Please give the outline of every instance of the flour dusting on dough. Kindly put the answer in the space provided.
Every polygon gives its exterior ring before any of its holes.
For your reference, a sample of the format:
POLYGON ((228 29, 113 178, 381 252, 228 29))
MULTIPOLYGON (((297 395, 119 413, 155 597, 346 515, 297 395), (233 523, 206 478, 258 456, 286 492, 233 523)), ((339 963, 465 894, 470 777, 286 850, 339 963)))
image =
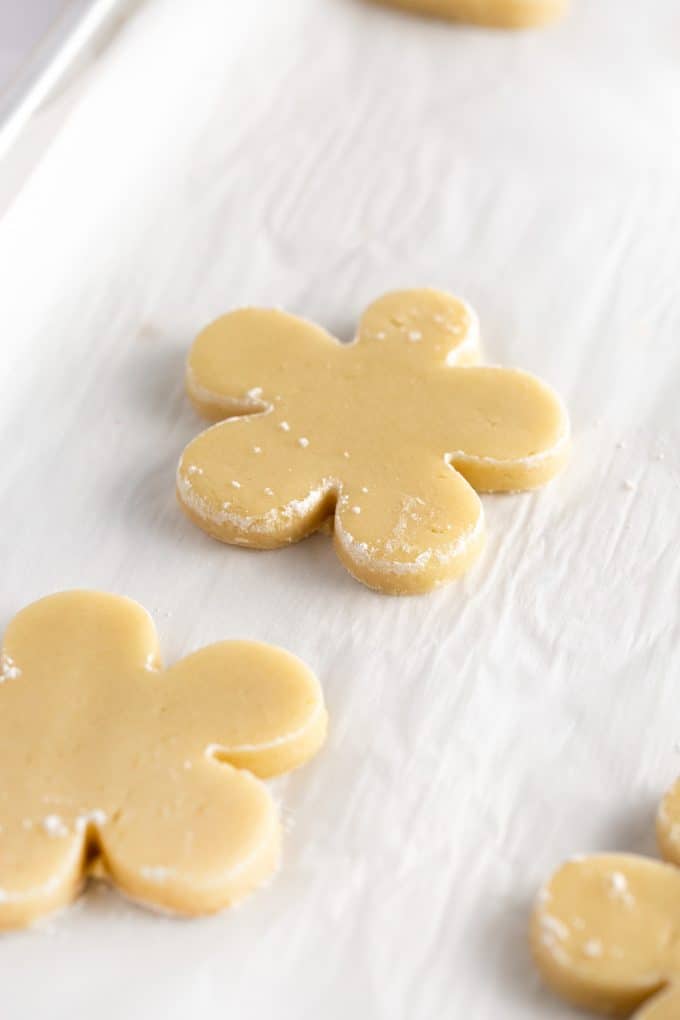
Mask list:
MULTIPOLYGON (((292 500, 280 507, 275 507, 263 513, 251 516, 233 509, 231 504, 227 502, 223 503, 221 509, 215 510, 209 501, 196 492, 182 473, 181 462, 177 477, 178 490, 183 502, 195 513, 203 519, 217 525, 226 524, 245 532, 255 534, 268 534, 280 524, 295 521, 302 521, 309 516, 337 485, 334 479, 326 479, 304 497, 292 500)), ((269 488, 263 490, 267 496, 273 496, 273 491, 269 488)))
POLYGON ((586 941, 583 946, 583 953, 587 958, 596 959, 603 956, 603 945, 601 940, 593 938, 586 941))
POLYGON ((62 838, 69 835, 69 830, 61 817, 56 814, 50 814, 43 819, 42 826, 47 835, 53 838, 62 838))
MULTIPOLYGON (((335 533, 339 542, 352 560, 361 565, 392 575, 418 575, 433 562, 441 566, 445 566, 464 554, 472 544, 481 538, 484 530, 484 517, 481 507, 477 521, 449 544, 441 547, 428 549, 419 553, 411 560, 400 561, 393 559, 386 559, 381 548, 356 539, 343 527, 341 516, 335 515, 335 533)), ((415 548, 401 546, 402 551, 415 553, 415 548)), ((384 552, 390 552, 385 542, 384 552)))
POLYGON ((609 895, 612 899, 622 901, 627 907, 632 907, 635 903, 635 899, 629 888, 628 881, 624 873, 619 871, 613 871, 609 877, 609 895))
POLYGON ((145 661, 144 668, 147 672, 159 672, 160 667, 159 666, 155 654, 151 652, 147 656, 145 661))
POLYGON ((0 684, 21 677, 22 671, 8 654, 3 652, 0 656, 0 684))
POLYGON ((563 943, 569 938, 570 932, 566 925, 557 918, 547 913, 542 913, 539 919, 540 933, 539 937, 541 944, 550 954, 554 959, 564 966, 569 965, 570 957, 564 948, 563 943))

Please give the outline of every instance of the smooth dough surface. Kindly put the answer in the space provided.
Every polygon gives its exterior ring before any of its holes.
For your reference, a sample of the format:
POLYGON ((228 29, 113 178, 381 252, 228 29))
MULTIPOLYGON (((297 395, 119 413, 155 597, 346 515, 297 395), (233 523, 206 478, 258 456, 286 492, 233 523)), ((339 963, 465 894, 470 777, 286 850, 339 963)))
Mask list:
POLYGON ((634 1020, 678 1020, 680 1014, 680 829, 680 782, 664 797, 657 819, 658 842, 667 864, 634 855, 598 855, 574 859, 559 868, 539 894, 531 925, 532 952, 545 979, 558 993, 571 1002, 607 1014, 627 1016, 635 1009, 634 1020))
POLYGON ((569 0, 377 0, 377 2, 424 14, 482 25, 510 28, 525 28, 543 25, 553 21, 564 15, 569 6, 569 0))
POLYGON ((196 524, 218 540, 258 548, 272 548, 295 541, 332 524, 337 555, 354 576, 372 588, 392 593, 425 592, 465 571, 483 546, 483 513, 477 492, 533 489, 544 484, 562 468, 569 453, 569 422, 563 406, 552 390, 530 374, 505 368, 479 366, 478 327, 475 314, 464 302, 445 293, 426 289, 388 293, 366 310, 355 343, 343 345, 317 326, 276 310, 245 309, 226 315, 207 328, 195 341, 188 361, 187 388, 200 412, 219 421, 187 446, 178 465, 177 493, 184 510, 196 524))
POLYGON ((16 616, 6 632, 0 664, 0 929, 24 926, 74 899, 89 872, 106 877, 130 898, 161 910, 190 915, 216 911, 242 898, 271 874, 278 862, 280 824, 271 796, 261 779, 299 766, 317 751, 325 739, 326 713, 318 681, 300 661, 280 649, 251 642, 225 642, 206 647, 166 670, 161 667, 155 626, 141 606, 125 598, 101 593, 76 591, 51 596, 30 605, 16 616))

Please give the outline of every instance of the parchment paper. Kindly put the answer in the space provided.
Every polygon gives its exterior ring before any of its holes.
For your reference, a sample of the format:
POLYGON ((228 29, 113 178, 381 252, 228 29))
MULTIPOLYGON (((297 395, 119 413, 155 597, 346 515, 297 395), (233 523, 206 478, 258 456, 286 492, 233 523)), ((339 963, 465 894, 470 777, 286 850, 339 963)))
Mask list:
POLYGON ((98 587, 131 595, 153 611, 168 663, 209 641, 238 636, 278 642, 310 662, 323 681, 333 723, 327 748, 314 763, 275 786, 289 827, 282 870, 269 888, 220 918, 188 923, 155 918, 100 886, 42 929, 0 940, 0 1015, 5 1019, 169 1020, 203 1015, 244 1020, 441 1020, 566 1020, 572 1013, 539 987, 525 945, 527 914, 537 886, 566 855, 601 849, 652 852, 654 806, 680 769, 680 408, 680 14, 676 0, 575 0, 573 17, 555 29, 525 34, 494 33, 424 22, 351 0, 149 1, 102 56, 84 97, 0 226, 0 454, 0 625, 33 598, 68 587, 98 587), (576 437, 569 472, 539 495, 485 498, 488 550, 465 579, 427 597, 399 600, 369 592, 345 574, 324 535, 285 551, 259 554, 219 545, 188 524, 175 504, 172 478, 181 447, 203 426, 183 393, 183 359, 198 328, 235 304, 280 304, 350 338, 362 307, 385 289, 423 283, 462 293, 479 310, 488 360, 533 370, 555 385, 569 402, 576 437))

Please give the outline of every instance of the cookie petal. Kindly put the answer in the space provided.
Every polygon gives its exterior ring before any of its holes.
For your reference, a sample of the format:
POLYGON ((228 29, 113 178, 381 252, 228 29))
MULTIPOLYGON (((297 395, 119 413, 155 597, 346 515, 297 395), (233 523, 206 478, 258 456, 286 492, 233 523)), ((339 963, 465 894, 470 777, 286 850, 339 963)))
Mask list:
MULTIPOLYGON (((121 672, 159 665, 160 659, 157 634, 152 619, 143 607, 131 599, 98 591, 72 590, 48 596, 29 605, 13 618, 5 634, 0 674, 17 670, 20 676, 30 679, 30 699, 39 706, 43 702, 46 721, 50 718, 48 713, 58 706, 49 700, 59 698, 62 704, 78 698, 83 694, 83 680, 99 674, 102 665, 116 662, 121 672), (43 690, 40 699, 34 692, 37 685, 43 690), (54 683, 55 674, 59 676, 58 692, 54 683)), ((3 693, 3 712, 9 711, 12 695, 24 698, 25 685, 8 684, 3 693)), ((39 727, 40 721, 33 718, 33 728, 39 727)))
POLYGON ((131 899, 164 911, 186 915, 197 915, 218 911, 235 903, 261 884, 276 868, 279 853, 280 829, 276 809, 266 788, 250 774, 206 759, 177 764, 173 756, 167 764, 159 760, 156 769, 145 768, 101 836, 101 871, 131 899))
POLYGON ((440 440, 450 461, 478 491, 511 491, 531 489, 543 485, 562 469, 568 457, 570 430, 565 408, 555 393, 545 384, 529 373, 497 367, 470 367, 456 369, 436 387, 436 417, 442 431, 440 440))
POLYGON ((389 593, 419 593, 427 591, 465 571, 482 549, 484 536, 483 513, 479 498, 467 482, 441 459, 426 458, 420 452, 400 450, 401 472, 384 470, 392 465, 383 464, 363 486, 345 486, 335 514, 335 545, 338 556, 351 573, 370 587, 389 593))
POLYGON ((262 411, 274 406, 282 394, 304 388, 306 384, 316 386, 325 361, 336 356, 340 345, 325 330, 294 316, 274 309, 242 309, 223 316, 202 331, 194 342, 188 359, 186 383, 189 396, 202 414, 215 420, 262 411))
POLYGON ((24 927, 76 899, 84 880, 84 834, 64 829, 60 821, 50 824, 57 817, 43 811, 44 818, 33 817, 29 814, 9 820, 0 805, 0 819, 2 826, 0 833, 0 930, 24 927))
POLYGON ((324 476, 324 461, 313 447, 301 445, 301 439, 309 442, 303 431, 304 425, 289 421, 280 414, 268 414, 219 423, 201 434, 186 447, 179 464, 177 474, 177 496, 184 510, 191 519, 214 537, 229 543, 260 548, 275 548, 303 538, 318 529, 332 512, 337 484, 334 479, 324 476))
POLYGON ((320 686, 314 674, 298 659, 284 650, 255 642, 232 641, 212 645, 186 658, 169 671, 164 682, 163 740, 176 740, 182 748, 182 756, 194 761, 209 755, 263 777, 273 776, 300 766, 318 751, 325 739, 327 715, 320 686))
POLYGON ((384 295, 368 307, 361 319, 358 334, 358 343, 362 345, 384 346, 385 367, 403 359, 435 364, 475 364, 479 359, 479 323, 475 312, 466 302, 444 292, 426 288, 390 292, 384 295))

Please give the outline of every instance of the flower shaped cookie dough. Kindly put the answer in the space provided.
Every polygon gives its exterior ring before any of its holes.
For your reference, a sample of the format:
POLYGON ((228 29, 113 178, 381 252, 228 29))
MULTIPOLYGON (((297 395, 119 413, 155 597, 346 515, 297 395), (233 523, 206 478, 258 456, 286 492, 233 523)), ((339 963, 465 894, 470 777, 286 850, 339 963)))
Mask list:
POLYGON ((280 826, 272 798, 260 778, 276 775, 301 765, 319 749, 325 737, 326 715, 319 685, 307 668, 291 655, 269 646, 245 642, 226 642, 206 647, 167 670, 161 669, 156 632, 149 616, 138 604, 123 598, 95 592, 68 592, 46 598, 22 610, 9 625, 0 662, 0 930, 22 926, 74 899, 89 872, 105 876, 125 894, 154 908, 190 915, 216 911, 243 897, 271 874, 278 861, 280 826))
POLYGON ((555 20, 565 13, 569 5, 568 0, 378 0, 378 2, 429 15, 483 25, 511 28, 524 28, 542 25, 555 20))
POLYGON ((478 367, 478 327, 474 312, 460 300, 430 289, 389 293, 366 310, 355 343, 342 345, 319 327, 279 311, 248 309, 226 315, 207 328, 195 341, 188 362, 188 392, 200 411, 219 422, 188 445, 181 458, 177 476, 178 499, 196 525, 223 542, 268 549, 296 541, 332 523, 337 554, 351 573, 370 587, 395 594, 426 591, 466 570, 483 545, 483 513, 476 491, 528 490, 544 484, 562 468, 568 453, 569 425, 562 403, 546 385, 527 373, 496 367, 478 367))
POLYGON ((657 817, 657 837, 665 864, 637 855, 599 855, 577 858, 566 863, 551 878, 539 895, 532 920, 531 941, 536 961, 547 982, 568 1001, 608 1014, 628 1016, 635 1009, 634 1020, 678 1020, 680 1013, 680 869, 680 781, 665 796, 657 817))

